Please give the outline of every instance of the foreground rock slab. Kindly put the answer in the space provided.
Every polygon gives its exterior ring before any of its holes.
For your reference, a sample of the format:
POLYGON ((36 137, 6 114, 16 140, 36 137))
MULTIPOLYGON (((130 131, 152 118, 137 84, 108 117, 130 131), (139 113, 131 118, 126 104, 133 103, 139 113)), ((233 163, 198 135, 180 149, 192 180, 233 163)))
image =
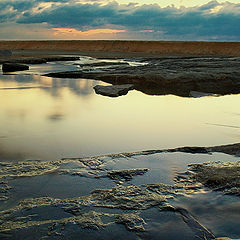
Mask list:
POLYGON ((216 162, 208 162, 200 164, 193 164, 189 165, 189 171, 182 175, 180 174, 178 179, 182 182, 188 184, 192 185, 200 183, 204 186, 209 188, 215 191, 221 191, 225 194, 235 195, 240 196, 240 161, 234 162, 224 162, 218 161, 216 162))
POLYGON ((11 63, 4 63, 2 66, 2 71, 5 72, 9 72, 20 71, 29 70, 29 66, 23 64, 11 63))
MULTIPOLYGON (((240 165, 238 161, 226 163, 216 162, 191 165, 192 169, 184 175, 185 179, 170 186, 160 182, 148 183, 147 176, 143 177, 156 168, 146 165, 150 168, 118 169, 119 165, 125 160, 135 164, 138 158, 127 159, 128 156, 146 155, 158 153, 167 153, 182 152, 192 154, 210 154, 216 151, 222 152, 236 156, 240 149, 240 143, 235 144, 211 147, 182 147, 173 149, 144 151, 140 152, 111 154, 88 157, 63 159, 56 161, 27 160, 20 162, 0 162, 0 201, 2 192, 2 201, 8 200, 13 201, 8 193, 12 192, 11 188, 12 182, 19 178, 27 177, 27 181, 33 177, 45 175, 54 175, 64 173, 75 177, 69 177, 70 185, 76 176, 84 176, 75 171, 84 171, 94 178, 86 180, 93 183, 93 179, 97 182, 90 191, 84 193, 80 191, 74 196, 68 195, 58 198, 49 196, 44 193, 37 197, 23 199, 19 202, 0 211, 0 237, 11 237, 8 239, 18 239, 10 236, 26 236, 34 229, 34 234, 39 233, 35 239, 66 239, 73 231, 86 232, 94 231, 99 237, 106 232, 111 232, 111 228, 117 228, 120 223, 131 234, 136 234, 136 239, 143 235, 143 239, 153 239, 145 237, 151 230, 151 223, 155 221, 155 217, 149 217, 149 213, 159 214, 159 219, 163 220, 169 214, 171 218, 182 221, 195 237, 189 237, 185 239, 195 239, 210 240, 214 239, 233 240, 229 238, 216 238, 217 233, 202 224, 203 218, 196 216, 196 212, 191 213, 191 208, 183 207, 179 199, 186 195, 192 196, 193 191, 187 192, 187 189, 197 191, 194 185, 194 181, 199 184, 201 189, 205 186, 213 190, 225 191, 225 189, 235 191, 239 180, 240 165), (133 185, 140 182, 131 179, 142 177, 146 178, 141 185, 133 185), (98 175, 107 178, 99 180, 98 175), (211 188, 212 184, 221 188, 211 188), (169 211, 165 215, 164 211, 169 211)), ((37 184, 41 186, 41 181, 46 181, 44 176, 37 184)), ((29 185, 23 185, 23 189, 29 185)), ((27 237, 19 237, 23 240, 27 237)), ((17 187, 13 184, 12 188, 17 187)), ((85 237, 81 239, 90 239, 85 237)))
POLYGON ((104 86, 98 85, 94 87, 96 94, 99 94, 105 96, 114 97, 118 97, 122 95, 126 95, 128 92, 129 91, 134 89, 134 85, 132 84, 122 84, 124 85, 120 85, 104 86))
POLYGON ((132 179, 134 175, 135 176, 138 175, 142 175, 148 171, 150 169, 144 168, 142 169, 132 169, 120 170, 116 170, 108 171, 107 173, 107 177, 111 178, 109 179, 118 180, 123 180, 128 181, 132 179))

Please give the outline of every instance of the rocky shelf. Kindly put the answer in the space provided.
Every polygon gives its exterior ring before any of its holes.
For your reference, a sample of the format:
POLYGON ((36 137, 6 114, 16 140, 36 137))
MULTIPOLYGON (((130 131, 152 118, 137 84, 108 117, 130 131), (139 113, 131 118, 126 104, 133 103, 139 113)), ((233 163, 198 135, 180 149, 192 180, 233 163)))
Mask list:
POLYGON ((240 57, 173 57, 169 58, 151 58, 149 59, 139 58, 135 60, 147 63, 146 65, 138 66, 119 66, 115 68, 106 69, 98 72, 70 71, 45 74, 45 76, 61 78, 83 78, 99 80, 115 85, 128 84, 133 84, 135 89, 151 95, 159 95, 172 94, 186 97, 190 97, 193 91, 208 95, 219 94, 223 95, 228 94, 235 94, 240 93, 240 57))

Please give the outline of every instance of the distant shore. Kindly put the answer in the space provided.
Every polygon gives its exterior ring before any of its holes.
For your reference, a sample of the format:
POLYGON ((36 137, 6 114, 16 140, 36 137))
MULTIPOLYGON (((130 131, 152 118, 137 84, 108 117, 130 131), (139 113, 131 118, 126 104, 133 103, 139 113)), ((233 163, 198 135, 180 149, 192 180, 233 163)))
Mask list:
POLYGON ((35 40, 37 41, 0 41, 0 49, 5 49, 13 51, 14 54, 19 55, 30 55, 63 54, 83 54, 97 56, 107 56, 111 57, 128 55, 133 56, 209 56, 233 56, 237 57, 240 56, 240 42, 199 42, 177 41, 140 41, 96 40, 50 40, 42 41, 35 40))

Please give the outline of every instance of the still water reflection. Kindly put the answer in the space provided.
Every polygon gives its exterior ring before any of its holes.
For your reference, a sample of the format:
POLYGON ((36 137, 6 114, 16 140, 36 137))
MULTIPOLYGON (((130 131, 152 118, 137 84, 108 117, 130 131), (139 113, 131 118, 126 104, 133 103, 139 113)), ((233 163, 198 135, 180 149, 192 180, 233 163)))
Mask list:
POLYGON ((205 146, 234 143, 240 141, 240 127, 239 123, 240 115, 239 107, 240 95, 231 95, 219 97, 189 98, 184 98, 171 95, 163 96, 149 96, 137 91, 131 91, 128 95, 113 99, 95 94, 93 88, 97 84, 105 84, 97 81, 82 79, 57 79, 35 75, 0 75, 0 82, 0 158, 5 160, 9 159, 57 159, 68 156, 85 156, 116 152, 166 148, 190 145, 205 146))

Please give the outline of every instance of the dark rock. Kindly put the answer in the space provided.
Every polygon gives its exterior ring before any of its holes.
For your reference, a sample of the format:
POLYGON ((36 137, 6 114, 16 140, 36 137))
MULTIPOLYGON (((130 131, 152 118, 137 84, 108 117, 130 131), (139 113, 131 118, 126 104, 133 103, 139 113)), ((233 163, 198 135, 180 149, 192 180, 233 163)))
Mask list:
POLYGON ((45 62, 60 61, 73 61, 78 60, 81 58, 77 56, 44 56, 46 57, 42 57, 47 61, 45 62))
POLYGON ((80 71, 67 71, 63 72, 57 72, 45 74, 43 76, 58 78, 80 78, 95 79, 94 76, 94 74, 88 73, 90 74, 80 71))
POLYGON ((204 147, 191 147, 185 146, 187 147, 182 147, 174 149, 170 149, 166 151, 169 152, 182 152, 194 154, 200 154, 198 153, 202 154, 200 153, 204 154, 208 154, 210 152, 204 147))
POLYGON ((2 71, 5 72, 11 72, 18 71, 29 70, 29 66, 21 64, 11 63, 4 63, 2 66, 2 71))
POLYGON ((116 97, 127 94, 129 90, 133 90, 134 89, 134 85, 130 84, 122 84, 124 85, 120 85, 104 86, 98 85, 94 87, 94 89, 97 95, 98 94, 103 95, 103 96, 116 97))
POLYGON ((120 170, 116 170, 108 171, 107 173, 107 177, 111 178, 109 179, 118 180, 123 180, 127 181, 131 180, 134 176, 138 175, 142 175, 148 171, 147 167, 142 169, 132 169, 120 170))
POLYGON ((126 62, 94 62, 96 63, 81 64, 79 65, 82 67, 95 67, 108 66, 112 66, 119 65, 117 66, 122 65, 130 65, 126 62))
POLYGON ((198 185, 200 182, 204 186, 209 188, 215 191, 221 191, 225 194, 235 195, 240 196, 240 162, 223 162, 220 161, 216 162, 209 162, 198 164, 189 164, 189 170, 185 176, 185 179, 181 178, 181 173, 180 175, 181 183, 185 183, 186 187, 189 183, 191 186, 198 185))
POLYGON ((89 72, 89 73, 81 71, 68 72, 52 73, 45 75, 50 77, 69 78, 83 78, 99 80, 115 85, 130 84, 134 84, 135 89, 151 95, 159 95, 174 94, 180 96, 189 97, 190 92, 194 92, 218 94, 233 94, 240 93, 240 58, 201 58, 183 58, 179 57, 177 58, 162 58, 149 60, 148 64, 141 66, 119 66, 114 69, 110 68, 106 68, 104 72, 89 72))
POLYGON ((12 56, 12 51, 8 50, 0 50, 0 56, 9 57, 7 56, 12 56))
POLYGON ((120 214, 115 216, 115 222, 119 224, 122 224, 128 229, 126 230, 138 232, 143 232, 145 231, 144 224, 146 224, 144 220, 142 218, 135 214, 120 214))
POLYGON ((206 148, 208 151, 213 152, 221 152, 227 154, 236 156, 240 156, 240 143, 236 143, 236 144, 225 145, 210 147, 206 148))
POLYGON ((240 156, 240 143, 235 143, 237 144, 232 144, 219 146, 211 147, 182 147, 171 149, 166 149, 146 150, 134 152, 125 152, 113 154, 109 154, 86 158, 62 158, 62 160, 77 160, 81 162, 86 166, 87 166, 93 169, 92 170, 97 168, 98 167, 102 167, 104 164, 104 160, 103 162, 104 157, 116 158, 123 157, 127 157, 154 155, 152 154, 162 153, 183 152, 193 154, 197 153, 204 154, 211 154, 215 152, 220 152, 228 154, 234 156, 240 156))

